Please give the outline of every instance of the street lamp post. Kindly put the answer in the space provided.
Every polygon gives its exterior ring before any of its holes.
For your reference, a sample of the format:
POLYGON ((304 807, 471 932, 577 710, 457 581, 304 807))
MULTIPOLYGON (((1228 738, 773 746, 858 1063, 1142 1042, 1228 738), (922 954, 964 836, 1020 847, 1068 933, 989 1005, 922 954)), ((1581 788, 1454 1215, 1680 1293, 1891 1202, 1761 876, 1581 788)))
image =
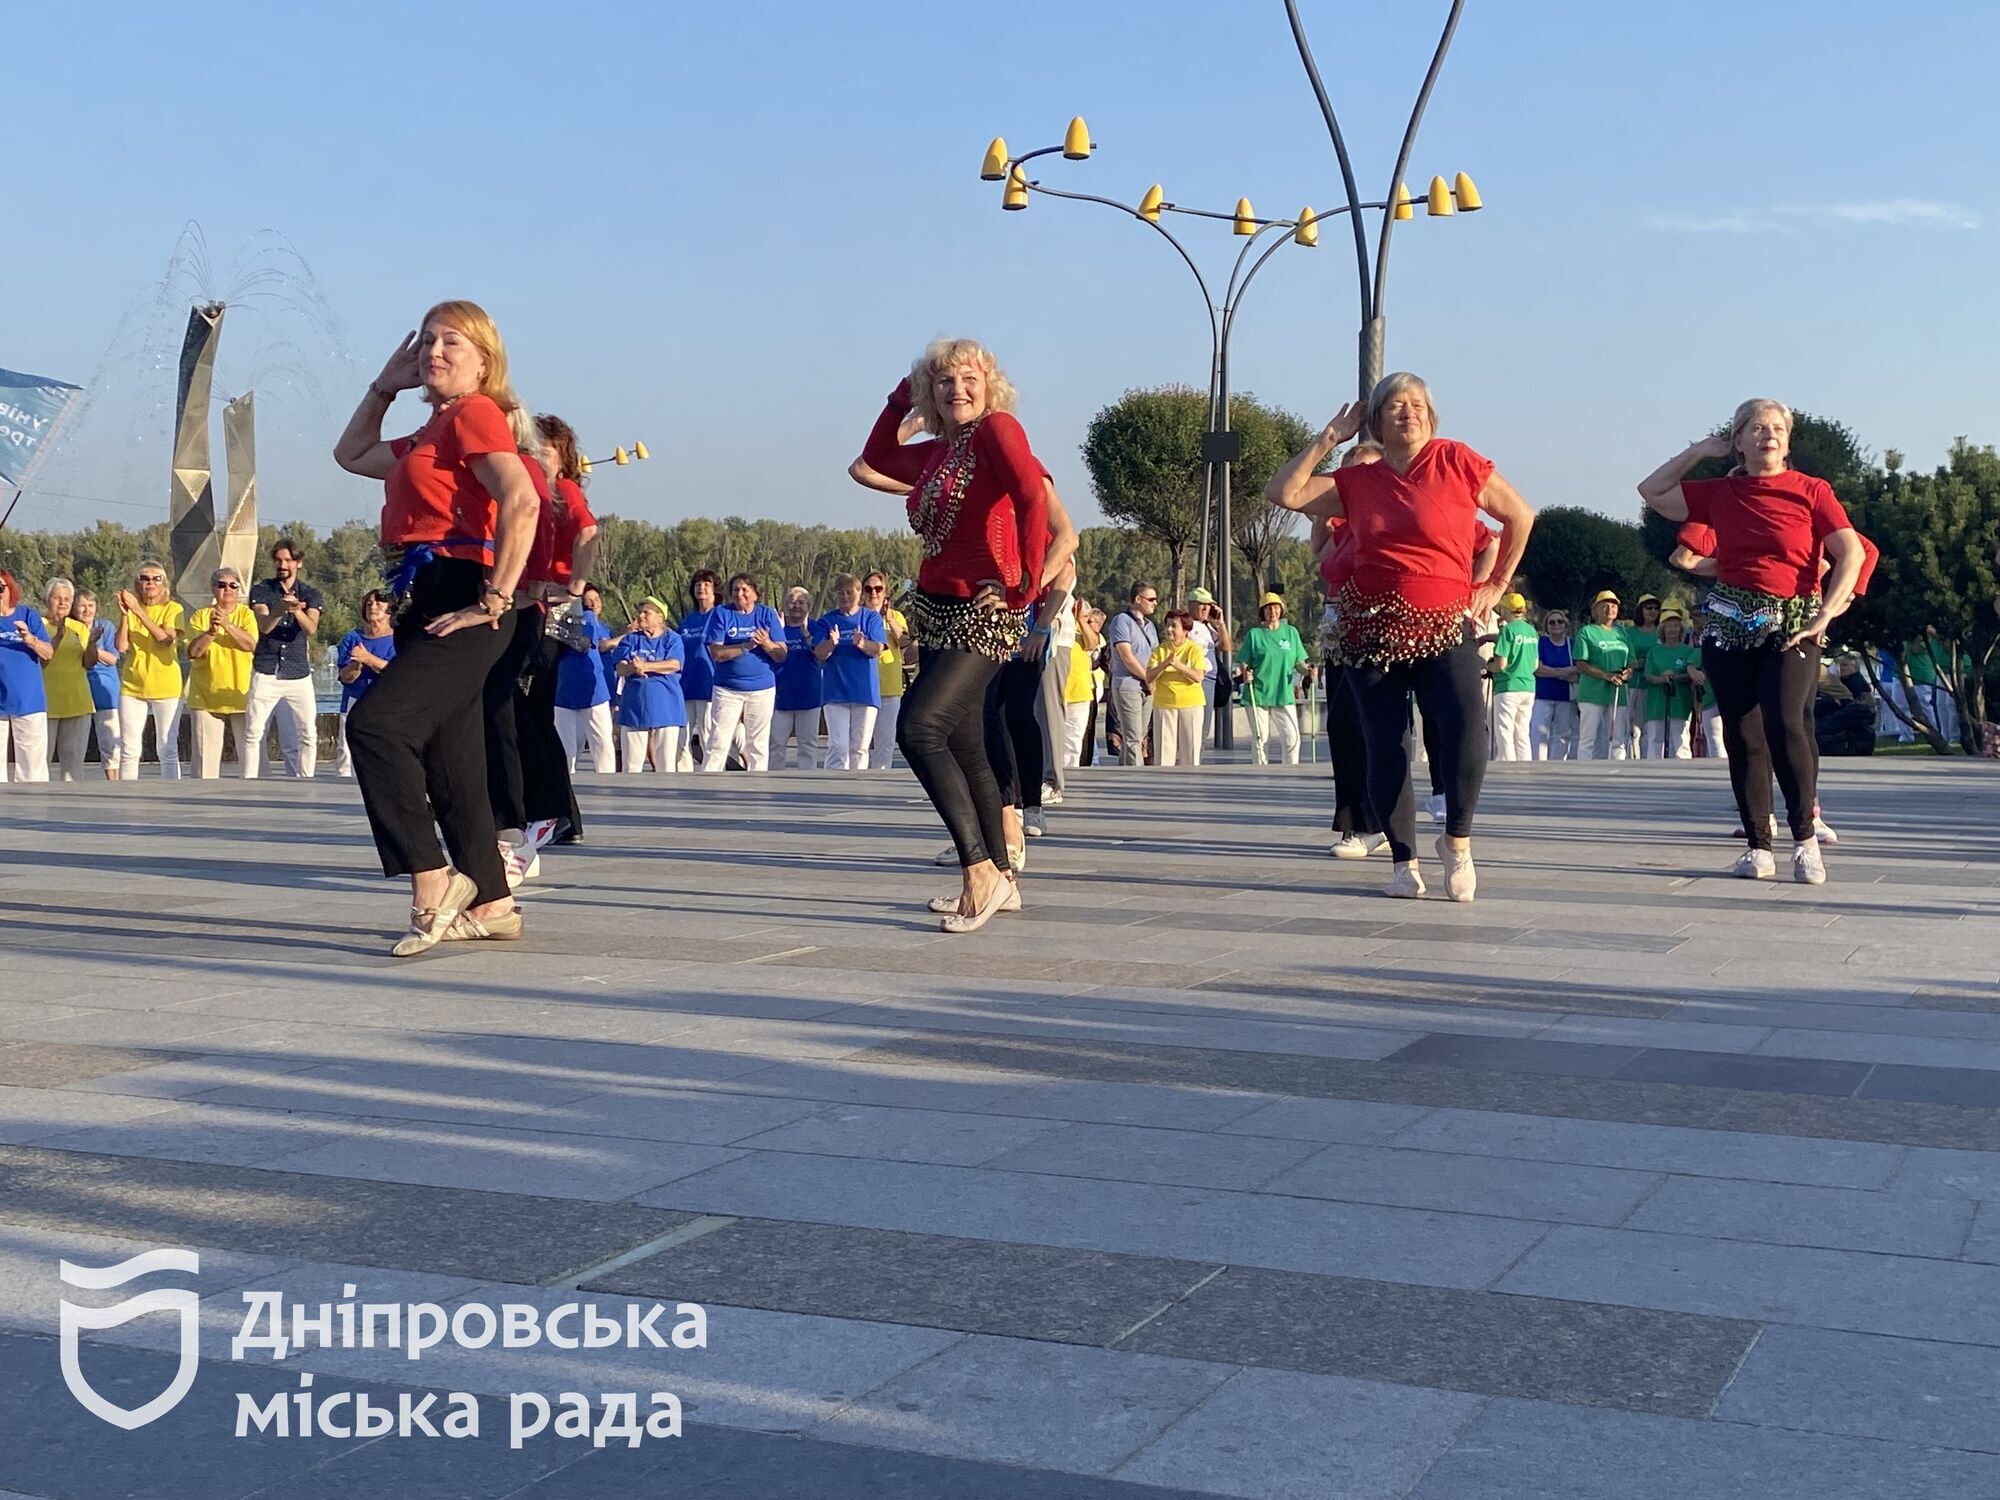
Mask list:
POLYGON ((581 472, 587 475, 591 473, 595 465, 608 463, 617 466, 625 466, 635 459, 643 461, 649 459, 650 455, 644 442, 635 441, 630 451, 623 447, 617 447, 609 458, 593 460, 587 457, 579 456, 578 463, 581 472))
MULTIPOLYGON (((1351 212, 1361 304, 1361 323, 1358 354, 1359 399, 1365 402, 1383 373, 1385 330, 1383 307, 1386 291, 1386 271, 1394 221, 1412 217, 1407 191, 1402 182, 1426 106, 1450 46, 1465 0, 1452 0, 1445 24, 1406 126, 1391 180, 1396 212, 1384 216, 1372 265, 1360 216, 1361 205, 1353 168, 1333 107, 1317 69, 1300 20, 1296 0, 1284 0, 1295 44, 1330 134, 1351 212)), ((1442 177, 1433 177, 1428 196, 1428 213, 1435 215, 1477 211, 1482 205, 1478 191, 1462 171, 1449 188, 1442 177)))

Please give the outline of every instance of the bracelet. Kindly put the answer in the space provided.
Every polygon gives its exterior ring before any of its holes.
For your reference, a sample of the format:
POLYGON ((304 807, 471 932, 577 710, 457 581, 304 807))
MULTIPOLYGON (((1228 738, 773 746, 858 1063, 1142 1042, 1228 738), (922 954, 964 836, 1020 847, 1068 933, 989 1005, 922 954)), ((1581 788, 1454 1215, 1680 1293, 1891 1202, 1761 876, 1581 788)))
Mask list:
POLYGON ((397 395, 395 391, 384 390, 377 381, 371 380, 369 387, 370 392, 386 402, 393 403, 397 395))

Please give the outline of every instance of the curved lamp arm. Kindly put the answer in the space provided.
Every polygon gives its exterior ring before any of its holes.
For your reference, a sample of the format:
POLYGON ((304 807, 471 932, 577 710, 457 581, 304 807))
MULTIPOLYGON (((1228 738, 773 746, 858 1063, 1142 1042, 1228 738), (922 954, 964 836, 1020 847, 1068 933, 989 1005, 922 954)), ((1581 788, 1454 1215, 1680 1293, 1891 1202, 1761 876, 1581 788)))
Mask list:
MULTIPOLYGON (((1361 220, 1361 204, 1352 165, 1336 117, 1312 56, 1297 9, 1296 0, 1285 0, 1288 18, 1296 46, 1330 134, 1341 171, 1353 228, 1363 323, 1371 322, 1375 314, 1369 275, 1365 230, 1361 220)), ((1394 197, 1394 183, 1389 196, 1394 197)))
MULTIPOLYGON (((1464 5, 1464 0, 1453 0, 1440 38, 1407 124, 1387 194, 1392 201, 1403 178, 1421 120, 1452 40, 1464 5)), ((1386 264, 1395 216, 1391 213, 1384 216, 1377 250, 1372 305, 1373 315, 1380 317, 1386 290, 1386 264)))

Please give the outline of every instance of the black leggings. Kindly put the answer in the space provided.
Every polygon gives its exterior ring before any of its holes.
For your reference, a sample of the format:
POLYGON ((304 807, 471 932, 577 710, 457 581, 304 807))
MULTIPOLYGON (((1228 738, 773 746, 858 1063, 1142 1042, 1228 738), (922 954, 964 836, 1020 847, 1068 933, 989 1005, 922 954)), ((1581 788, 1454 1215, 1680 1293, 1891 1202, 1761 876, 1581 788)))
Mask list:
POLYGON ((476 882, 478 905, 508 896, 488 791, 482 707, 483 684, 512 638, 508 630, 473 626, 440 638, 427 634, 423 626, 446 613, 478 604, 485 577, 483 564, 440 558, 421 569, 395 631, 397 654, 348 716, 348 742, 357 780, 384 870, 389 877, 437 870, 448 863, 436 837, 440 829, 453 866, 476 882))
POLYGON ((1450 838, 1469 837, 1486 764, 1481 657, 1469 638, 1441 655, 1388 667, 1373 663, 1350 667, 1344 676, 1358 703, 1364 734, 1369 802, 1383 816, 1395 861, 1414 860, 1414 794, 1410 781, 1408 698, 1412 692, 1427 724, 1436 725, 1435 749, 1430 753, 1446 799, 1446 833, 1450 838))
POLYGON ((987 687, 983 718, 988 760, 998 785, 1001 805, 1040 809, 1047 769, 1045 743, 1037 709, 1043 663, 1013 659, 1003 664, 987 687))
POLYGON ((1000 789, 987 753, 984 720, 987 689, 1000 664, 968 650, 923 647, 921 669, 906 694, 897 727, 897 744, 951 835, 962 867, 1007 859, 1000 789))
POLYGON ((1360 708, 1353 689, 1347 684, 1345 668, 1331 657, 1325 662, 1326 706, 1326 726, 1335 790, 1334 830, 1344 837, 1349 835, 1374 836, 1382 831, 1369 802, 1367 790, 1367 762, 1360 708))
POLYGON ((1817 749, 1806 711, 1818 683, 1821 651, 1816 641, 1787 651, 1776 638, 1753 647, 1737 649, 1711 648, 1705 654, 1705 666, 1714 690, 1722 725, 1732 784, 1751 849, 1770 850, 1771 779, 1774 773, 1786 804, 1791 833, 1796 842, 1812 837, 1812 811, 1816 789, 1817 749))
POLYGON ((529 822, 576 817, 566 754, 554 726, 554 651, 561 649, 544 632, 545 613, 539 608, 517 608, 509 617, 514 638, 488 676, 483 696, 489 793, 497 828, 525 829, 529 822))

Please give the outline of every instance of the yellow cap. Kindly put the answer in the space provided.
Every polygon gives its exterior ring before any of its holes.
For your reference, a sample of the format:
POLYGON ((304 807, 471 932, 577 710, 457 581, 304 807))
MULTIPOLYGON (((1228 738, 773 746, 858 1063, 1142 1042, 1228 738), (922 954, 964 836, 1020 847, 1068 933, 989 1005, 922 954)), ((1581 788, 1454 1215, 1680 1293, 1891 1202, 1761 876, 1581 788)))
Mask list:
POLYGON ((1523 595, 1517 592, 1511 592, 1502 597, 1501 604, 1510 610, 1523 611, 1526 607, 1526 601, 1523 595))
POLYGON ((1592 601, 1593 607, 1597 604, 1608 600, 1615 603, 1620 602, 1618 596, 1614 591, 1607 589, 1599 592, 1592 601))
POLYGON ((1285 603, 1284 599, 1278 594, 1274 592, 1265 592, 1260 601, 1260 608, 1276 605, 1282 609, 1285 603))

